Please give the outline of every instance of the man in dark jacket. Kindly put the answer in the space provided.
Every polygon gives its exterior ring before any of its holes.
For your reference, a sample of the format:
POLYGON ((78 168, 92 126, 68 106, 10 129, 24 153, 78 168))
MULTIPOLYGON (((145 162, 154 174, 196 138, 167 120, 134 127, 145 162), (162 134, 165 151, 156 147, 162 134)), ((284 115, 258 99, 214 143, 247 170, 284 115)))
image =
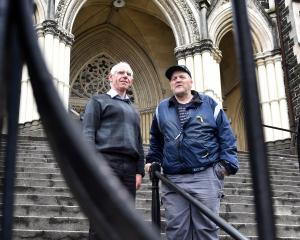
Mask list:
MULTIPOLYGON (((86 140, 95 146, 96 150, 102 154, 117 176, 134 199, 136 195, 136 191, 141 185, 144 172, 144 157, 140 127, 140 120, 138 112, 134 107, 126 93, 126 92, 133 82, 133 72, 129 64, 124 62, 121 62, 112 67, 109 75, 109 79, 111 88, 107 93, 95 95, 91 98, 86 107, 83 122, 83 133, 86 140)), ((90 229, 90 239, 100 239, 94 236, 94 232, 90 229)))
MULTIPOLYGON (((145 168, 147 172, 152 162, 158 162, 162 165, 163 172, 168 178, 193 196, 213 211, 214 213, 219 214, 220 201, 223 194, 223 190, 224 176, 236 173, 239 167, 237 156, 236 141, 225 113, 219 104, 210 97, 192 90, 192 83, 191 74, 187 67, 183 65, 176 65, 169 68, 166 72, 166 76, 169 80, 171 89, 174 95, 170 98, 163 100, 158 106, 154 115, 150 133, 151 135, 149 152, 146 158, 146 163, 145 168)), ((163 184, 162 187, 162 201, 166 211, 166 234, 168 240, 172 240, 176 239, 187 240, 191 239, 196 240, 213 240, 218 239, 218 227, 203 215, 186 200, 174 191, 163 184)))

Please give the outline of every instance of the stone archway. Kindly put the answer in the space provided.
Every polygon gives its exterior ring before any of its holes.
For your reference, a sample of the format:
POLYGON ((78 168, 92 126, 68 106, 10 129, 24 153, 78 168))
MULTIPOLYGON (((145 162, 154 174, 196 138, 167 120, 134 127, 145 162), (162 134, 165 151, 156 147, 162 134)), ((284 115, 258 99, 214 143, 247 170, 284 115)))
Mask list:
POLYGON ((223 37, 220 43, 219 48, 222 53, 222 59, 220 63, 221 82, 222 90, 223 106, 231 123, 231 125, 238 142, 238 150, 247 150, 247 146, 245 136, 244 119, 241 95, 240 82, 237 70, 238 70, 237 60, 235 56, 233 31, 228 31, 223 37))
MULTIPOLYGON (((253 43, 254 58, 256 62, 257 74, 258 92, 260 99, 263 123, 267 125, 289 129, 288 114, 287 109, 286 96, 284 90, 283 76, 281 64, 281 56, 277 49, 276 37, 275 37, 271 19, 261 13, 257 7, 253 2, 248 1, 248 11, 253 43)), ((233 25, 231 3, 220 2, 210 14, 208 21, 210 35, 216 47, 220 48, 221 42, 224 40, 223 44, 230 41, 224 39, 228 38, 228 32, 233 31, 233 25)), ((289 134, 265 127, 265 141, 275 141, 281 139, 289 138, 289 134)), ((235 51, 231 51, 231 58, 234 62, 235 51)), ((231 40, 227 47, 234 46, 233 40, 231 40)), ((240 101, 236 99, 232 107, 234 107, 240 101)), ((222 93, 227 95, 227 90, 222 88, 222 93)), ((233 72, 227 76, 236 76, 233 72)), ((220 74, 225 75, 229 73, 224 72, 220 74)), ((222 61, 227 61, 225 60, 223 55, 222 61)), ((228 106, 228 100, 226 104, 228 106)))

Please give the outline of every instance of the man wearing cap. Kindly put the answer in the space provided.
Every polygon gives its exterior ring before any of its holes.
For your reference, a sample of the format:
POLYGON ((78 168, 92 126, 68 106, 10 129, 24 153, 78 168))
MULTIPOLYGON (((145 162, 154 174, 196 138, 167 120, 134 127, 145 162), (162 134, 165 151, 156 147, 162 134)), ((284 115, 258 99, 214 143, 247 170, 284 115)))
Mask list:
MULTIPOLYGON (((108 77, 110 82, 111 89, 107 93, 97 94, 91 97, 86 107, 83 119, 83 134, 87 142, 96 147, 96 151, 100 152, 105 158, 115 174, 124 186, 125 189, 130 193, 133 201, 136 196, 136 190, 140 188, 142 182, 142 178, 144 174, 144 155, 140 127, 140 119, 137 111, 131 102, 126 92, 133 82, 133 72, 129 64, 125 62, 121 62, 113 66, 108 77)), ((92 226, 89 236, 89 240, 99 240, 101 236, 96 236, 94 230, 96 226, 92 226)))
MULTIPOLYGON (((153 120, 150 132, 150 148, 146 158, 146 163, 145 168, 148 172, 152 162, 159 162, 162 167, 164 175, 198 200, 216 214, 219 214, 220 201, 223 194, 223 190, 224 176, 236 173, 239 167, 237 156, 236 140, 231 129, 229 121, 220 105, 210 97, 192 90, 193 81, 189 69, 183 65, 176 65, 170 67, 165 74, 169 80, 171 89, 173 96, 160 102, 153 117, 153 120)), ((162 184, 162 201, 165 208, 166 224, 166 235, 168 240, 180 239, 183 240, 207 240, 218 239, 218 227, 187 201, 173 190, 162 184)))

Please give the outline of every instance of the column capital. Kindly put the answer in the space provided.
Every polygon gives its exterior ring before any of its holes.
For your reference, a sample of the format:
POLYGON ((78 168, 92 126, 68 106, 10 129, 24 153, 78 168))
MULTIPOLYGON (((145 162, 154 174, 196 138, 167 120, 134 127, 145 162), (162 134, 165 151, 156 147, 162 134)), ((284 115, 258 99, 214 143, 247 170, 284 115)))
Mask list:
POLYGON ((222 54, 221 50, 217 49, 219 48, 214 47, 212 50, 213 57, 219 65, 220 61, 221 63, 222 58, 222 54))
POLYGON ((46 21, 42 22, 42 26, 44 34, 53 34, 53 35, 57 34, 57 29, 58 25, 56 21, 54 20, 44 20, 46 21))
POLYGON ((205 51, 209 51, 211 52, 213 48, 213 44, 211 40, 209 39, 204 39, 198 42, 193 44, 193 46, 194 54, 201 53, 205 51))
POLYGON ((177 59, 184 59, 189 56, 194 56, 192 55, 200 54, 205 51, 208 51, 212 52, 213 50, 213 45, 211 40, 209 39, 204 39, 190 45, 186 46, 180 46, 175 48, 174 52, 177 59))
POLYGON ((60 32, 60 37, 62 41, 66 43, 66 45, 72 46, 72 45, 74 42, 74 35, 70 33, 68 33, 68 32, 61 29, 60 32))
POLYGON ((211 4, 211 0, 196 0, 196 2, 201 10, 203 8, 208 8, 211 4))

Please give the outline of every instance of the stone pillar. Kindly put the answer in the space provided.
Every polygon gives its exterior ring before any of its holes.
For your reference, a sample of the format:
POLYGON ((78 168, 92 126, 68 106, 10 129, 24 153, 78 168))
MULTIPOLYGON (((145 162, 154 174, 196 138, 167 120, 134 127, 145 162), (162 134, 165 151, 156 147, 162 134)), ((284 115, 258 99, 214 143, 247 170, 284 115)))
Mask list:
POLYGON ((209 3, 212 1, 204 0, 195 0, 199 3, 198 4, 200 11, 200 16, 201 34, 201 39, 208 39, 208 33, 207 16, 207 10, 211 4, 209 3))
MULTIPOLYGON (((41 25, 37 26, 38 39, 41 49, 41 50, 44 55, 46 64, 51 75, 52 75, 54 84, 57 89, 63 103, 67 110, 68 107, 69 95, 70 50, 73 42, 73 35, 66 32, 62 29, 59 28, 56 21, 49 19, 51 20, 45 20, 41 25)), ((30 80, 25 66, 22 75, 21 95, 20 110, 20 116, 19 121, 20 123, 29 122, 40 119, 36 109, 36 106, 31 87, 29 80, 30 80)))
POLYGON ((149 144, 150 142, 150 130, 152 122, 152 118, 155 111, 156 107, 151 107, 149 108, 141 109, 139 110, 141 118, 140 122, 141 128, 141 132, 144 144, 149 144))
POLYGON ((209 95, 215 99, 219 104, 222 104, 221 83, 220 73, 220 69, 219 65, 221 58, 221 54, 219 50, 213 48, 211 40, 206 39, 198 42, 189 46, 179 47, 175 49, 175 55, 178 61, 178 64, 185 64, 189 69, 191 71, 194 83, 193 87, 196 91, 203 92, 209 95))
MULTIPOLYGON (((270 103, 269 105, 270 100, 268 90, 267 92, 268 87, 267 76, 266 68, 264 60, 260 59, 258 59, 256 63, 257 64, 258 84, 258 90, 260 98, 260 102, 262 110, 262 114, 263 124, 273 126, 271 112, 270 103)), ((270 128, 264 128, 265 140, 267 141, 271 141, 274 139, 273 136, 273 130, 270 128)))
MULTIPOLYGON (((259 94, 262 108, 263 123, 272 126, 281 128, 290 129, 288 118, 288 113, 287 104, 284 85, 283 79, 283 75, 281 63, 281 56, 276 53, 266 53, 256 58, 258 77, 259 94)), ((268 128, 265 128, 265 135, 266 141, 274 141, 282 139, 290 138, 290 133, 268 128)))

